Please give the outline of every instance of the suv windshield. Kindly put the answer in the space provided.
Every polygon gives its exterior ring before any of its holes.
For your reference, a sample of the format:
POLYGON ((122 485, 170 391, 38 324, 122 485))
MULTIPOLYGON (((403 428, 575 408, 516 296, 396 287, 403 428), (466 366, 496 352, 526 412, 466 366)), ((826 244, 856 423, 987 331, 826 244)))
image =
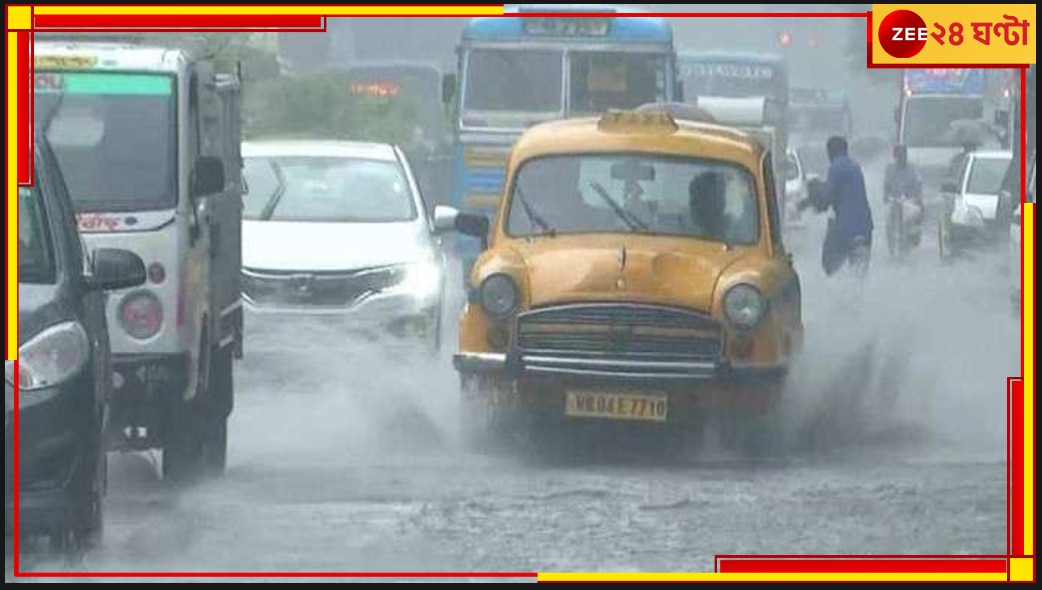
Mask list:
POLYGON ((18 187, 18 261, 19 283, 40 284, 54 283, 55 278, 55 270, 51 237, 46 224, 46 219, 38 188, 34 187, 18 187))
POLYGON ((544 234, 595 233, 640 233, 689 237, 734 244, 756 244, 759 239, 759 203, 753 177, 749 171, 736 164, 718 161, 643 154, 571 155, 539 158, 523 164, 515 179, 508 204, 507 233, 514 237, 544 234))
POLYGON ((255 220, 327 222, 402 222, 416 219, 417 211, 409 185, 400 167, 395 162, 361 159, 326 157, 245 157, 244 172, 247 192, 244 198, 244 218, 255 220))
POLYGON ((110 212, 170 209, 176 207, 175 107, 173 78, 167 75, 83 72, 35 72, 34 110, 37 125, 42 127, 50 123, 47 136, 58 160, 76 210, 80 212, 110 212))

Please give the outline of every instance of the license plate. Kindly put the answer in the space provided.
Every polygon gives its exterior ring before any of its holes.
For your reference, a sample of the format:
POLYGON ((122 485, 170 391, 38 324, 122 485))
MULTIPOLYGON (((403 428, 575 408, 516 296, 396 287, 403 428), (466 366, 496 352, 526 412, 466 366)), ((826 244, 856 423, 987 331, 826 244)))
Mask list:
POLYGON ((567 416, 576 417, 661 422, 667 421, 668 397, 658 396, 593 392, 568 391, 566 395, 566 405, 565 412, 567 416))

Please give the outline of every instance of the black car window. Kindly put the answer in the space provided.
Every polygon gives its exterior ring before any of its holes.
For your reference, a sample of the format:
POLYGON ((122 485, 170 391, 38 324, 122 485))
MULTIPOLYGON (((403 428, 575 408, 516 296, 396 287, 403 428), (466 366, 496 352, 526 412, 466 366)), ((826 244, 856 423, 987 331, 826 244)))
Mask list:
POLYGON ((54 248, 52 237, 47 224, 47 218, 38 181, 34 187, 19 187, 18 218, 18 249, 19 283, 40 284, 53 284, 56 279, 54 248))

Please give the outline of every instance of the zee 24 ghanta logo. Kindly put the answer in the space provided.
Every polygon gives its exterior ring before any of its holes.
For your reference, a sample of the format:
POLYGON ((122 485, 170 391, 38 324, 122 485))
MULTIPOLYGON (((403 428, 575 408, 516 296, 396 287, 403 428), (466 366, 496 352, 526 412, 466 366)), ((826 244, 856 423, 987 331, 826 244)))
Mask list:
POLYGON ((1027 45, 1030 22, 1011 15, 1003 14, 1003 20, 998 22, 991 21, 962 23, 957 21, 945 23, 934 22, 930 28, 920 15, 910 10, 897 10, 884 17, 878 31, 878 40, 883 49, 894 58, 908 59, 918 55, 931 40, 942 46, 948 45, 957 47, 969 42, 977 43, 984 46, 989 46, 993 43, 1004 43, 1008 46, 1027 45), (972 38, 967 38, 972 32, 972 38))

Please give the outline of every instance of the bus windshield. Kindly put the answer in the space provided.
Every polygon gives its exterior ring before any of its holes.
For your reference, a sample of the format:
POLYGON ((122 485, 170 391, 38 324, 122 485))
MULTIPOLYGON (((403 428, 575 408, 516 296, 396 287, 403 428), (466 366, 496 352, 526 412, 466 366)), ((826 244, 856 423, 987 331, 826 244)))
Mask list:
POLYGON ((49 126, 47 136, 57 157, 77 212, 117 212, 171 209, 176 206, 175 107, 173 77, 165 75, 87 72, 35 72, 34 110, 37 126, 49 126))
POLYGON ((632 53, 574 52, 569 55, 570 89, 569 110, 571 114, 596 114, 612 108, 631 109, 646 103, 663 102, 667 99, 666 90, 667 60, 663 54, 632 53))
POLYGON ((489 49, 472 49, 468 54, 463 110, 475 112, 546 114, 555 115, 563 111, 562 82, 563 52, 558 50, 489 49))
POLYGON ((979 97, 912 97, 905 102, 902 142, 909 147, 959 147, 950 131, 950 126, 954 121, 980 119, 983 115, 983 100, 979 97))

